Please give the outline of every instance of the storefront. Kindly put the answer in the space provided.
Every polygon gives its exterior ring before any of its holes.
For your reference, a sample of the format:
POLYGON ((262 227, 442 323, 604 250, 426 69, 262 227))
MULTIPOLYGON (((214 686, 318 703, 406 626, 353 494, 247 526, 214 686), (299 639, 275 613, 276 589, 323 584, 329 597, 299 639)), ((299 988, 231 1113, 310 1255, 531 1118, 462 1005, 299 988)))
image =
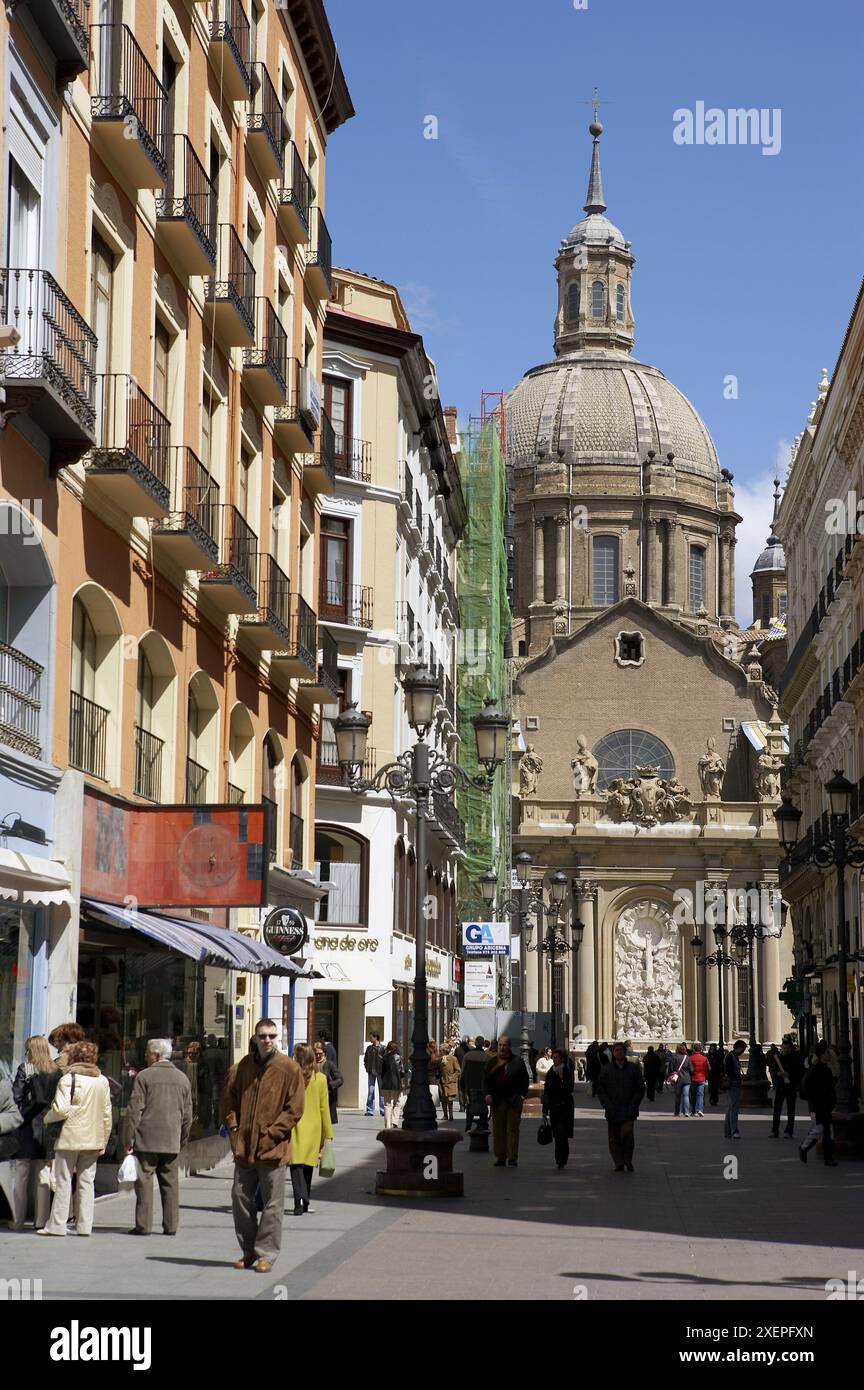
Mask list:
POLYGON ((12 1075, 23 1057, 24 1040, 33 1033, 43 1031, 46 1019, 49 945, 52 927, 52 913, 66 921, 72 901, 69 890, 70 878, 64 866, 53 860, 44 859, 3 848, 0 852, 0 1076, 12 1075))
MULTIPOLYGON (((405 1058, 411 1057, 411 1038, 414 1022, 414 981, 415 959, 414 942, 406 938, 394 938, 392 965, 392 1009, 390 1037, 396 1042, 405 1058)), ((452 956, 431 948, 426 955, 427 983, 427 1029, 429 1038, 440 1047, 450 1034, 451 1027, 457 1016, 457 996, 452 978, 452 956)))

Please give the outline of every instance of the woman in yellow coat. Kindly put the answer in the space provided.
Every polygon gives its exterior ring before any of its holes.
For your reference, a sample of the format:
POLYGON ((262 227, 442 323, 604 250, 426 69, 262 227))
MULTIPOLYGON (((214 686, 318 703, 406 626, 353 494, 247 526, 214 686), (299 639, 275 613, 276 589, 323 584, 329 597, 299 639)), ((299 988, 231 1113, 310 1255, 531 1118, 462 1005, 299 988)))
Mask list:
POLYGON ((294 1059, 301 1068, 305 1085, 305 1098, 303 1115, 292 1132, 290 1171, 295 1202, 293 1216, 301 1216, 310 1212, 310 1195, 314 1168, 318 1165, 325 1140, 333 1139, 333 1129, 330 1115, 327 1078, 317 1069, 314 1050, 309 1044, 301 1043, 295 1046, 294 1059))

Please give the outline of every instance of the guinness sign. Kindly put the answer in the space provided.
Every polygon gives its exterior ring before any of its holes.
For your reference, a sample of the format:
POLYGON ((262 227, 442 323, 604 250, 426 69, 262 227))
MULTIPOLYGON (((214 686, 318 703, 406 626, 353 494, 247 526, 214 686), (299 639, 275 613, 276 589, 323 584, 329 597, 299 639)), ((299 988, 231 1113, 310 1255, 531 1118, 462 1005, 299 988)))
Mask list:
POLYGON ((307 940, 306 920, 301 912, 294 908, 283 907, 274 909, 269 913, 264 922, 262 931, 265 942, 272 948, 286 956, 294 955, 301 951, 307 940))

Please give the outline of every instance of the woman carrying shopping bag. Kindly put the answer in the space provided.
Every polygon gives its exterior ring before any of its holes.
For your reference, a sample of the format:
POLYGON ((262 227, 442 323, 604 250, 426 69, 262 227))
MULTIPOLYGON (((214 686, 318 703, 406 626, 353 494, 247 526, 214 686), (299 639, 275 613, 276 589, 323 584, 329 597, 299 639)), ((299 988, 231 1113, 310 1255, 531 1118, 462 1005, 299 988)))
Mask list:
POLYGON ((13 1085, 13 1095, 23 1118, 16 1157, 13 1229, 23 1229, 32 1202, 34 1213, 34 1226, 38 1231, 48 1220, 52 1196, 50 1180, 53 1154, 47 1151, 43 1121, 52 1103, 61 1077, 58 1065, 52 1058, 48 1039, 40 1035, 34 1035, 25 1041, 25 1060, 18 1069, 13 1085))
POLYGON ((331 1121, 326 1077, 316 1067, 314 1048, 302 1042, 294 1047, 294 1059, 301 1068, 305 1087, 304 1113, 292 1132, 290 1171, 295 1202, 293 1216, 298 1217, 311 1212, 310 1199, 313 1172, 321 1157, 326 1141, 333 1141, 333 1127, 331 1121))
POLYGON ((79 1236, 91 1236, 93 1223, 95 1171, 98 1158, 105 1150, 112 1130, 112 1107, 108 1082, 97 1067, 98 1049, 95 1043, 85 1041, 72 1044, 67 1053, 69 1069, 61 1078, 51 1109, 44 1116, 44 1123, 60 1123, 62 1127, 55 1142, 54 1165, 56 1189, 48 1222, 38 1235, 66 1237, 73 1175, 77 1175, 77 1198, 76 1231, 79 1236))

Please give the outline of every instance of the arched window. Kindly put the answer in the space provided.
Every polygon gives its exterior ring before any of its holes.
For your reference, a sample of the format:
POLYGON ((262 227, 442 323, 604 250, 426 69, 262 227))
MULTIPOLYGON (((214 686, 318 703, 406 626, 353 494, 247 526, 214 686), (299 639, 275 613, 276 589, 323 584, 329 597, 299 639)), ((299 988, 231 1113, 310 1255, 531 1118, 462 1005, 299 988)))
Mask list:
POLYGON ((174 800, 167 788, 173 788, 173 766, 176 722, 176 672, 170 651, 162 636, 150 631, 139 641, 135 720, 135 793, 151 801, 174 800))
POLYGON ((263 742, 262 799, 270 814, 269 837, 269 852, 270 862, 281 862, 280 848, 282 843, 281 830, 281 800, 282 778, 281 774, 283 761, 281 750, 274 736, 268 731, 263 742))
POLYGON ((305 820, 304 809, 307 774, 300 760, 296 754, 292 760, 289 790, 290 796, 289 835, 293 868, 303 867, 305 848, 305 820))
POLYGON ((70 683, 69 761, 74 766, 103 780, 118 781, 119 723, 121 707, 120 673, 120 623, 113 603, 105 591, 95 585, 87 585, 83 594, 74 597, 72 608, 72 641, 70 683))
POLYGON ((623 323, 625 318, 625 290, 623 285, 618 285, 616 293, 616 318, 619 323, 623 323))
POLYGON ((592 602, 597 605, 609 605, 617 602, 619 597, 619 541, 617 537, 605 535, 593 537, 592 550, 592 602))
POLYGON ((403 933, 405 928, 406 857, 403 843, 400 838, 396 844, 394 854, 394 903, 393 926, 394 932, 403 933))
POLYGON ((255 732, 250 713, 244 705, 236 704, 231 713, 229 739, 229 758, 227 792, 227 801, 232 804, 239 804, 253 800, 254 778, 254 754, 255 732))
POLYGON ((413 939, 416 935, 415 928, 415 910, 417 886, 416 871, 416 855, 412 846, 407 852, 407 887, 405 923, 405 934, 413 939))
POLYGON ((185 802, 199 805, 218 799, 218 779, 215 773, 218 761, 219 739, 219 701, 213 684, 203 671, 197 671, 190 681, 187 706, 187 745, 185 802))
POLYGON ((71 689, 73 693, 88 700, 93 700, 95 696, 96 666, 96 633, 89 614, 83 602, 76 597, 73 601, 72 628, 72 650, 71 689))
POLYGON ((593 751, 599 765, 597 784, 599 790, 605 790, 614 779, 628 779, 636 775, 639 768, 654 767, 663 778, 674 777, 675 767, 671 752, 665 744, 653 734, 637 729, 625 729, 611 733, 600 740, 593 751))
POLYGON ((580 287, 578 281, 574 281, 569 284, 567 295, 567 319, 572 322, 577 321, 579 317, 580 303, 580 287))
POLYGON ((605 318, 605 284, 600 280, 596 280, 592 283, 591 292, 591 308, 592 318, 601 320, 605 318))
POLYGON ((340 829, 318 826, 315 832, 315 867, 321 883, 328 886, 330 892, 318 904, 318 921, 338 925, 365 926, 367 922, 368 841, 340 829))
POLYGON ((689 561, 689 602, 690 611, 696 613, 704 606, 706 594, 706 580, 707 564, 706 551, 704 546, 690 546, 689 561))

